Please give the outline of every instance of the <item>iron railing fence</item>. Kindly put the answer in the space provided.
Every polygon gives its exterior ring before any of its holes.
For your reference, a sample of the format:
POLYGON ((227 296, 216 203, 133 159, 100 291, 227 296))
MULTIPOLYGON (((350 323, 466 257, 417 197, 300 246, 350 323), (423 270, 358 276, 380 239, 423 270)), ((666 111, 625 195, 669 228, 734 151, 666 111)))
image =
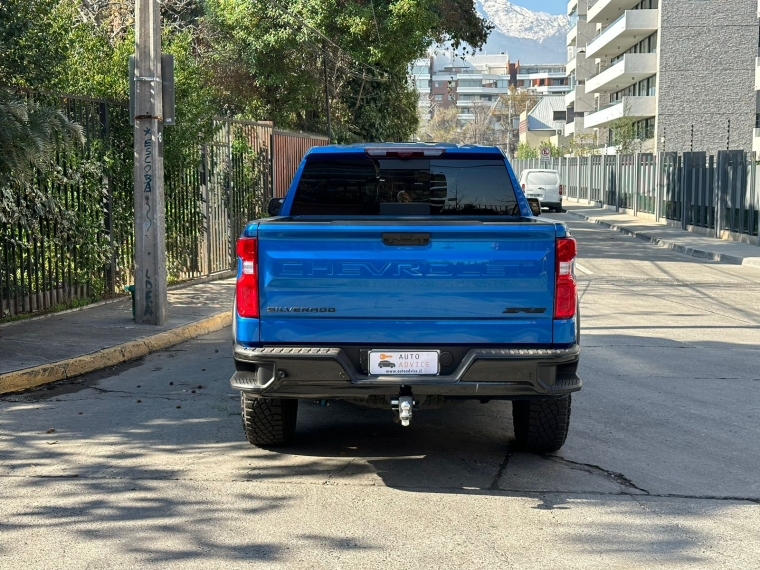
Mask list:
POLYGON ((699 152, 638 153, 631 155, 599 155, 555 158, 545 161, 538 159, 517 159, 511 162, 517 178, 526 169, 544 168, 558 170, 567 198, 594 203, 638 216, 666 221, 683 229, 723 239, 730 239, 760 244, 758 237, 758 220, 760 216, 760 154, 740 151, 720 151, 715 155, 699 152))
MULTIPOLYGON (((66 96, 53 98, 67 115, 84 127, 85 143, 82 148, 57 158, 56 171, 51 175, 38 175, 31 189, 12 188, 21 203, 22 192, 35 191, 59 201, 58 215, 40 215, 36 223, 38 231, 30 232, 20 220, 0 223, 0 319, 120 294, 133 278, 134 236, 133 173, 133 133, 126 105, 88 98, 66 96)), ((327 138, 273 130, 272 124, 220 119, 215 121, 212 140, 170 150, 171 138, 167 137, 165 171, 167 270, 170 282, 178 282, 234 269, 236 239, 247 222, 266 213, 266 204, 275 193, 273 173, 278 173, 277 196, 286 189, 304 153, 312 146, 327 145, 327 138)))

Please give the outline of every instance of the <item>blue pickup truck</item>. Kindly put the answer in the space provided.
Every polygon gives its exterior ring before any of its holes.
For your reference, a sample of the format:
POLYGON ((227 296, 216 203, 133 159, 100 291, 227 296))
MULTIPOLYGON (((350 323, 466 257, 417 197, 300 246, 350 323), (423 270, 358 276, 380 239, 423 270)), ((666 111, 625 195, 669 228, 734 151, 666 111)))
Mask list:
POLYGON ((235 372, 230 384, 241 392, 242 422, 249 442, 263 447, 287 444, 294 439, 299 399, 342 399, 373 407, 387 406, 406 427, 414 414, 452 400, 512 400, 514 436, 521 448, 538 453, 561 448, 568 433, 572 392, 579 390, 579 319, 574 265, 576 243, 563 223, 539 218, 540 205, 527 201, 505 156, 498 148, 415 143, 314 147, 303 159, 285 198, 270 204, 269 218, 249 222, 237 243, 238 269, 233 325, 235 372))

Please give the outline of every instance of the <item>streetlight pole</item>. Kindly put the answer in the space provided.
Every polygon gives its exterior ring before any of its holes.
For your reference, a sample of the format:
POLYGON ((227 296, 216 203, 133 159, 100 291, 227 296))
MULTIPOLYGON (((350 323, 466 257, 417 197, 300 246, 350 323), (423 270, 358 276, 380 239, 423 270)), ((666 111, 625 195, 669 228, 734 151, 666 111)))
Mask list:
POLYGON ((135 0, 135 74, 130 79, 134 84, 134 111, 135 115, 134 136, 135 271, 135 319, 137 323, 161 325, 167 321, 167 293, 163 151, 163 113, 161 63, 161 33, 160 6, 156 0, 135 0))

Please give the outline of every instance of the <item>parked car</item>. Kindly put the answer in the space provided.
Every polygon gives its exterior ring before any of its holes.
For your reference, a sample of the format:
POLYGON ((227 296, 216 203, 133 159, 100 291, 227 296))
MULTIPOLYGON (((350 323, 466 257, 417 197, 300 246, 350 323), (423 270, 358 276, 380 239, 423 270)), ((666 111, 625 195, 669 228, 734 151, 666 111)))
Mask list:
POLYGON ((522 171, 520 179, 520 184, 527 198, 538 198, 542 206, 546 207, 556 212, 562 212, 562 201, 564 190, 563 186, 560 182, 560 175, 557 170, 541 169, 530 169, 522 171))
POLYGON ((574 275, 576 244, 564 222, 541 220, 538 200, 528 200, 515 185, 511 167, 499 148, 416 143, 313 147, 303 159, 285 198, 270 202, 269 218, 249 222, 237 243, 238 277, 233 316, 235 373, 230 384, 240 392, 243 427, 250 443, 264 446, 288 444, 294 438, 299 400, 346 399, 356 403, 393 409, 405 427, 418 412, 450 400, 512 400, 514 434, 521 448, 537 452, 555 451, 563 445, 569 429, 571 394, 583 386, 577 372, 580 351, 576 283, 574 275))

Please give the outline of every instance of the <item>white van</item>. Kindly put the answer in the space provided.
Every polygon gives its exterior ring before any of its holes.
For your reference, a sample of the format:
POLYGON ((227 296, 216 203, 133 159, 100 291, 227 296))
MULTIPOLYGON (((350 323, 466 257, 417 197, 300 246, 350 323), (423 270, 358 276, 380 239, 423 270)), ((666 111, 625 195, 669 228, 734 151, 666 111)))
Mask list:
POLYGON ((542 206, 547 207, 551 210, 558 212, 562 212, 562 198, 564 189, 560 181, 560 176, 558 170, 534 169, 529 169, 522 172, 520 178, 520 184, 525 194, 526 198, 538 198, 542 206))

